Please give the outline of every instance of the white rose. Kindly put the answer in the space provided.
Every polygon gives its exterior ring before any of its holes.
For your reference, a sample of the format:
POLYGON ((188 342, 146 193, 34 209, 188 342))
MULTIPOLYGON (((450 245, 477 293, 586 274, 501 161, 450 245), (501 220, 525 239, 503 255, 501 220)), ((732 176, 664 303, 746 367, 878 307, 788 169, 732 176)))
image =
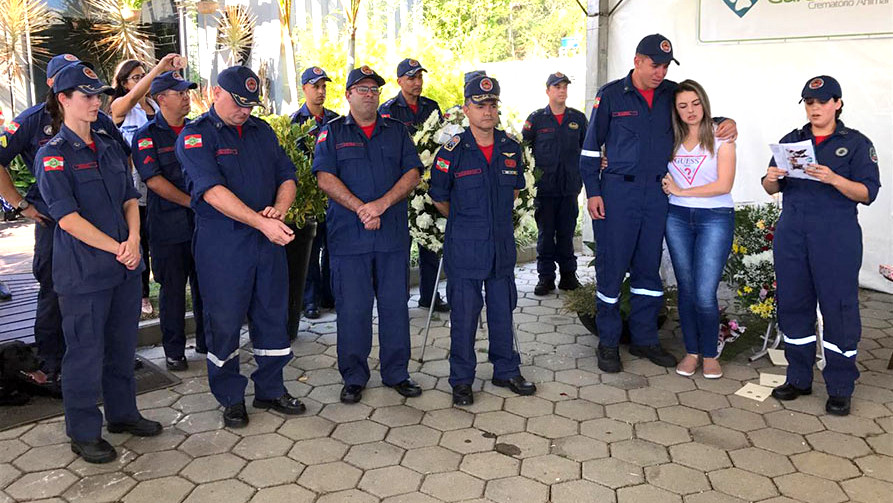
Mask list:
POLYGON ((429 150, 424 150, 420 155, 420 159, 424 166, 429 167, 431 166, 434 160, 434 154, 429 150))
POLYGON ((411 202, 411 207, 418 212, 420 212, 424 210, 425 203, 423 195, 418 195, 413 198, 411 202))
POLYGON ((433 220, 431 216, 427 213, 423 213, 416 218, 416 222, 417 226, 421 229, 427 229, 433 224, 433 220))
POLYGON ((445 218, 438 218, 436 222, 436 225, 438 229, 441 233, 445 232, 447 221, 445 218))

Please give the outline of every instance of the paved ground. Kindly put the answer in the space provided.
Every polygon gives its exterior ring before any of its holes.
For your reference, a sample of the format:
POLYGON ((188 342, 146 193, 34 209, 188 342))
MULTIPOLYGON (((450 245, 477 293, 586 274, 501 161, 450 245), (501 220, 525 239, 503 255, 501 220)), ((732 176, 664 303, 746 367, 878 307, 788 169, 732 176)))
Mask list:
MULTIPOLYGON (((559 296, 533 297, 534 273, 530 265, 518 268, 519 307, 516 314, 525 376, 540 384, 537 397, 516 397, 483 381, 476 382, 476 404, 464 410, 451 407, 446 356, 449 338, 444 320, 435 322, 425 364, 411 363, 412 375, 426 390, 420 398, 404 399, 373 379, 361 405, 345 406, 339 403, 340 378, 335 366, 335 328, 331 314, 304 330, 294 345, 296 357, 287 370, 287 387, 307 403, 308 414, 291 420, 274 413, 251 411, 251 425, 243 430, 224 430, 215 400, 209 393, 203 364, 196 362, 178 387, 141 396, 138 402, 146 416, 165 423, 162 436, 143 440, 122 433, 106 437, 119 447, 120 459, 111 465, 88 465, 71 455, 60 419, 0 433, 0 502, 18 500, 160 502, 434 502, 441 501, 546 502, 654 502, 719 503, 749 501, 819 503, 853 501, 880 503, 893 501, 893 373, 884 370, 893 348, 893 296, 862 292, 864 330, 859 359, 863 372, 853 402, 853 414, 845 419, 823 415, 825 393, 819 384, 814 395, 784 405, 771 398, 761 403, 732 395, 745 382, 757 382, 759 371, 784 372, 766 362, 725 364, 725 379, 683 378, 622 351, 625 373, 604 375, 596 367, 593 349, 597 342, 572 316, 561 313, 559 296)), ((414 357, 418 358, 425 312, 412 309, 414 357)), ((682 354, 676 321, 669 321, 661 334, 676 354, 682 354)), ((242 354, 243 372, 251 371, 248 350, 242 354)), ((487 380, 491 366, 481 363, 478 376, 487 380)), ((153 359, 162 357, 159 349, 140 351, 153 359)), ((485 359, 486 342, 481 332, 479 357, 485 359)))

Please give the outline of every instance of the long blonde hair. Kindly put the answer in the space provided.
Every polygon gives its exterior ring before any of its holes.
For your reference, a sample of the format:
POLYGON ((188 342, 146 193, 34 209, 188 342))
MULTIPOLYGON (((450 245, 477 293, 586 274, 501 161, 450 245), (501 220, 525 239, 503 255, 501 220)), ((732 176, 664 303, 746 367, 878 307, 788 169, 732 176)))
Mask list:
POLYGON ((702 86, 694 80, 685 80, 679 83, 674 93, 673 110, 672 121, 675 141, 672 156, 675 157, 676 153, 686 137, 688 133, 689 125, 682 120, 675 105, 676 97, 683 92, 693 92, 697 97, 701 103, 703 111, 703 116, 698 126, 698 137, 700 146, 709 152, 711 156, 715 155, 715 148, 714 127, 709 100, 708 96, 702 86))

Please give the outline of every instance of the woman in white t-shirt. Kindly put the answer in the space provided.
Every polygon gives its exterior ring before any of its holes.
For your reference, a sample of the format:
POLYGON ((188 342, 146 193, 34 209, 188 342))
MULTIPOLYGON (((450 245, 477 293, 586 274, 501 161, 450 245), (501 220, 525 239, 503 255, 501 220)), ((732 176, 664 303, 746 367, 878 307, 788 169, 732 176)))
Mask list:
POLYGON ((676 372, 684 376, 694 375, 702 359, 704 378, 718 378, 723 375, 718 359, 719 310, 716 292, 731 249, 734 229, 734 204, 730 193, 734 182, 736 164, 735 143, 716 139, 708 98, 701 85, 691 80, 684 80, 675 91, 675 112, 673 116, 675 139, 674 156, 668 164, 668 173, 662 182, 670 201, 666 230, 666 238, 678 285, 678 303, 681 327, 687 354, 677 365, 676 372))

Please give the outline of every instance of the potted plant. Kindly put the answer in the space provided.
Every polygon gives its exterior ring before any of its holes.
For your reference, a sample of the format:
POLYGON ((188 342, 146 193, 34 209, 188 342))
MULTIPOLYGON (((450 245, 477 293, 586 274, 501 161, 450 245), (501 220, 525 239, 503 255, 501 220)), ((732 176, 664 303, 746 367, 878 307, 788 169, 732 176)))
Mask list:
POLYGON ((314 137, 310 133, 317 126, 313 120, 301 125, 291 123, 289 116, 271 115, 263 118, 275 131, 281 145, 296 167, 297 189, 296 197, 285 217, 285 222, 295 233, 295 239, 286 246, 288 261, 289 287, 289 300, 288 333, 292 340, 297 337, 302 309, 303 296, 312 243, 316 233, 317 221, 324 218, 327 200, 326 196, 318 187, 316 179, 312 172, 312 154, 314 147, 314 137))
MULTIPOLYGON (((563 294, 564 307, 565 311, 577 313, 578 317, 583 325, 594 335, 598 335, 598 328, 596 322, 597 307, 596 302, 596 283, 592 281, 587 281, 582 283, 580 287, 575 290, 569 291, 563 294)), ((620 298, 619 302, 622 322, 622 329, 620 341, 623 344, 629 344, 631 340, 631 335, 628 321, 631 309, 630 302, 631 298, 629 277, 627 277, 621 286, 620 298)), ((661 328, 668 318, 667 298, 675 297, 675 288, 666 288, 664 298, 664 305, 658 315, 657 328, 661 328)), ((587 241, 583 243, 595 253, 595 243, 587 241)), ((594 263, 594 258, 588 265, 592 267, 594 263)))

